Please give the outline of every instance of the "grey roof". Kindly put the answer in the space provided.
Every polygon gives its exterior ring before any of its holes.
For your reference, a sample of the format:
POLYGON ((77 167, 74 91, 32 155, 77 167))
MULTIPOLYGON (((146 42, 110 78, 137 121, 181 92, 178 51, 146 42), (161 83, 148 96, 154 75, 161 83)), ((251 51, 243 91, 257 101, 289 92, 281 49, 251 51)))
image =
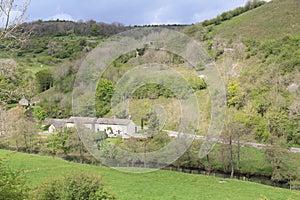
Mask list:
POLYGON ((66 123, 75 123, 77 120, 82 123, 87 124, 97 124, 116 125, 124 125, 126 126, 133 122, 131 120, 127 119, 106 118, 100 118, 84 117, 71 117, 68 119, 58 119, 46 118, 43 123, 43 125, 47 125, 52 124, 56 127, 58 128, 59 127, 65 126, 66 123))
POLYGON ((61 127, 65 126, 67 120, 65 119, 58 119, 46 118, 44 122, 42 123, 45 125, 52 125, 57 128, 63 128, 61 127))
POLYGON ((97 120, 97 118, 87 117, 70 117, 67 121, 67 123, 75 123, 76 120, 77 122, 77 120, 84 123, 95 123, 97 120))
POLYGON ((97 123, 100 124, 118 125, 127 125, 131 123, 132 121, 128 119, 122 119, 106 118, 98 118, 97 123))

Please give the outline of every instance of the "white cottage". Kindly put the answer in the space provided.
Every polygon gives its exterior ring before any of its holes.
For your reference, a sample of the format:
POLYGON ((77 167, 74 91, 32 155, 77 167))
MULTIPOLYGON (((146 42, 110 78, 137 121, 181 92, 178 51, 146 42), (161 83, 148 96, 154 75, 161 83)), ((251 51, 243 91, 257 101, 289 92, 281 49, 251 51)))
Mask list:
POLYGON ((105 118, 99 118, 96 122, 95 127, 95 131, 97 132, 102 131, 107 133, 108 135, 108 137, 123 137, 127 135, 134 134, 135 132, 135 127, 136 127, 133 121, 127 119, 123 119, 105 118))
POLYGON ((53 133, 57 131, 57 129, 66 126, 64 127, 71 128, 75 128, 76 122, 77 122, 84 125, 87 129, 93 130, 96 132, 104 131, 103 132, 107 133, 108 137, 121 137, 126 138, 131 136, 129 135, 133 135, 136 131, 136 127, 133 121, 126 119, 106 118, 102 118, 80 117, 72 117, 68 119, 46 119, 44 123, 50 125, 48 131, 49 133, 53 133))
POLYGON ((46 118, 44 122, 43 123, 44 126, 49 125, 48 130, 48 132, 46 132, 52 134, 56 132, 60 129, 64 127, 66 124, 66 120, 64 119, 58 119, 46 118))
POLYGON ((97 120, 97 118, 85 117, 73 117, 69 118, 66 122, 66 127, 69 128, 74 128, 76 123, 77 122, 81 124, 84 124, 85 127, 92 130, 94 129, 94 126, 97 120))

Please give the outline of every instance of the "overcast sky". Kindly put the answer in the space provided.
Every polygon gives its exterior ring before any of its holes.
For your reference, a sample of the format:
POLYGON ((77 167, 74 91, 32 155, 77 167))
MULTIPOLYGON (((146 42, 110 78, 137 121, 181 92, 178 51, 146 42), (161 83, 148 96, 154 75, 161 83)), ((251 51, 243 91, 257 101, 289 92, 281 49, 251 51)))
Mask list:
POLYGON ((31 3, 28 9, 28 21, 32 21, 40 19, 44 20, 55 19, 60 19, 76 21, 81 20, 86 21, 92 19, 96 21, 110 23, 115 22, 119 22, 125 25, 165 24, 188 24, 200 22, 206 19, 212 18, 223 12, 224 12, 246 4, 247 0, 31 0, 31 3))

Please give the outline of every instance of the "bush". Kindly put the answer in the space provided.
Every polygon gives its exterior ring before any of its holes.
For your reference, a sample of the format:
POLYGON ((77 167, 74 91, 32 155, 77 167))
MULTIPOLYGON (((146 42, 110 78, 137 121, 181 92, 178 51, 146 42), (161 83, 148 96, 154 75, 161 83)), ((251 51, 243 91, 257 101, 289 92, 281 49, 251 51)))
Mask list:
POLYGON ((149 83, 140 87, 134 91, 133 96, 134 99, 156 99, 160 97, 171 98, 175 97, 174 93, 168 88, 162 84, 150 83, 149 83))
POLYGON ((21 172, 15 172, 10 169, 5 161, 0 159, 0 200, 7 200, 11 199, 16 200, 22 200, 27 199, 28 195, 27 191, 28 189, 25 183, 25 179, 21 172))
POLYGON ((81 172, 75 172, 66 175, 61 178, 56 178, 46 182, 39 187, 36 191, 36 198, 42 200, 54 200, 52 199, 61 200, 91 200, 113 200, 116 198, 103 189, 103 182, 101 177, 81 172))
POLYGON ((42 123, 45 119, 47 116, 46 112, 45 111, 42 107, 38 106, 37 106, 33 109, 32 114, 37 120, 38 118, 39 123, 42 123))
POLYGON ((38 62, 45 65, 51 65, 56 64, 60 61, 59 60, 51 56, 39 56, 37 59, 38 62))
POLYGON ((194 79, 190 79, 189 82, 190 86, 196 91, 202 90, 207 88, 207 85, 204 79, 200 78, 192 78, 194 79))

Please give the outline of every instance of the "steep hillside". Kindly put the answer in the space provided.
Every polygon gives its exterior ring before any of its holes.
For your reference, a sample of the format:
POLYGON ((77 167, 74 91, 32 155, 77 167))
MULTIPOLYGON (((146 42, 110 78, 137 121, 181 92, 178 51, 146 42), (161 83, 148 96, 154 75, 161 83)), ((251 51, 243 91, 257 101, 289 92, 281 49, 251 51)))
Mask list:
POLYGON ((247 124, 248 130, 255 139, 259 141, 272 143, 279 138, 285 138, 289 144, 300 144, 300 111, 299 98, 300 54, 299 50, 300 16, 300 1, 296 0, 274 0, 266 4, 242 14, 227 21, 223 21, 220 25, 212 25, 205 27, 210 31, 206 40, 215 56, 216 62, 223 76, 224 80, 228 85, 228 107, 236 107, 238 112, 251 116, 249 122, 244 117, 243 123, 247 124))
MULTIPOLYGON (((300 106, 299 101, 300 85, 299 81, 300 73, 300 54, 299 50, 300 22, 300 1, 296 0, 274 0, 249 10, 247 4, 243 7, 223 13, 213 19, 207 20, 194 26, 187 27, 184 31, 188 34, 205 43, 211 55, 215 60, 224 80, 227 85, 228 93, 228 108, 236 108, 237 114, 228 111, 227 118, 234 117, 239 118, 242 114, 242 120, 238 119, 232 121, 237 122, 242 121, 248 139, 252 137, 257 141, 271 143, 281 138, 285 138, 290 145, 300 144, 300 106)), ((224 135, 229 131, 225 130, 224 135)))
POLYGON ((213 27, 212 36, 229 39, 239 38, 238 37, 244 38, 255 39, 275 39, 283 37, 285 35, 289 35, 293 36, 299 34, 300 30, 300 0, 274 0, 262 6, 238 16, 228 21, 226 21, 217 26, 213 27))

